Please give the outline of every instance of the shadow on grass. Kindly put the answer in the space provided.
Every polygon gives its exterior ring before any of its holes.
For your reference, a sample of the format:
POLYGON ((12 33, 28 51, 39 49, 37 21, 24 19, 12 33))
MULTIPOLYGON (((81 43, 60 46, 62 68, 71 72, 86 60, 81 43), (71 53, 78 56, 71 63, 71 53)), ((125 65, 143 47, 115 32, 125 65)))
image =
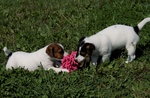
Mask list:
MULTIPOLYGON (((110 61, 114 61, 113 60, 118 58, 121 57, 125 58, 126 60, 127 56, 127 52, 125 48, 123 49, 118 49, 113 51, 110 58, 110 61)), ((135 52, 136 56, 136 59, 141 57, 144 53, 145 52, 146 52, 148 48, 149 50, 150 43, 149 42, 145 45, 138 45, 136 49, 136 54, 135 52)))

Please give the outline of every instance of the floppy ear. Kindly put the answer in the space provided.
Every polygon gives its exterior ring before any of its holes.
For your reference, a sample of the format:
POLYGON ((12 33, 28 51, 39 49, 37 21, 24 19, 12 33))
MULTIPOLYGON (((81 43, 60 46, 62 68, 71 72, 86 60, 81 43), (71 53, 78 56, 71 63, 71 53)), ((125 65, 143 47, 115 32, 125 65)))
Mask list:
POLYGON ((78 56, 79 48, 81 46, 86 42, 84 41, 83 40, 87 37, 83 37, 79 39, 77 50, 76 57, 78 56))
POLYGON ((82 37, 80 38, 78 43, 80 43, 87 37, 82 37))
POLYGON ((50 46, 48 46, 46 50, 46 52, 50 57, 54 57, 54 47, 50 46))

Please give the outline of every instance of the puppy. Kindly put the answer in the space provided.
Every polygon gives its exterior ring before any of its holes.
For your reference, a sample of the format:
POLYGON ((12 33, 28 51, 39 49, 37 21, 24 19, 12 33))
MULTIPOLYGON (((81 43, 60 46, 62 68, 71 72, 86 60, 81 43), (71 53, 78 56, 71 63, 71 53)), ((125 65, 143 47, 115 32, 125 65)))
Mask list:
POLYGON ((9 57, 9 58, 6 65, 6 69, 12 69, 13 66, 14 69, 19 67, 27 69, 30 71, 33 71, 39 68, 39 66, 42 66, 44 70, 52 69, 57 72, 57 73, 62 71, 69 72, 67 69, 57 68, 54 67, 54 64, 56 64, 56 62, 62 59, 64 59, 62 58, 68 54, 64 51, 64 47, 61 44, 57 43, 52 43, 49 45, 45 46, 45 47, 40 49, 37 51, 30 53, 20 51, 12 53, 11 53, 5 46, 3 50, 6 56, 9 57))
POLYGON ((126 61, 124 62, 128 63, 131 62, 135 59, 136 55, 135 57, 136 46, 139 40, 138 32, 142 29, 145 24, 150 21, 150 17, 148 18, 146 18, 140 22, 137 26, 133 27, 124 25, 113 25, 89 37, 82 37, 79 41, 78 48, 77 52, 76 59, 79 63, 83 61, 86 57, 90 56, 92 61, 93 65, 97 65, 97 61, 99 56, 102 56, 101 62, 103 62, 107 60, 109 60, 111 53, 113 50, 118 49, 124 47, 126 48, 128 53, 128 57, 126 61))

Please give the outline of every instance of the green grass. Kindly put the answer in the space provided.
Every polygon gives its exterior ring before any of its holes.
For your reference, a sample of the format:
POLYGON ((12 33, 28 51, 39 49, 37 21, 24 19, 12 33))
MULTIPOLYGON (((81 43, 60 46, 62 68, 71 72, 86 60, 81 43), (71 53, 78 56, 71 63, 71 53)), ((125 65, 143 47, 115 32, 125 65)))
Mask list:
POLYGON ((134 26, 141 21, 144 17, 150 17, 150 0, 82 0, 16 0, 0 0, 0 50, 1 48, 0 57, 0 98, 25 97, 54 98, 72 98, 76 97, 85 98, 93 97, 106 98, 141 98, 150 97, 150 31, 150 23, 145 26, 142 30, 140 34, 140 41, 137 47, 137 59, 129 64, 125 64, 126 57, 119 55, 122 53, 115 52, 114 58, 111 62, 107 62, 100 65, 97 71, 96 71, 95 67, 86 68, 82 70, 75 71, 71 74, 65 73, 55 74, 52 70, 48 71, 41 70, 37 70, 33 72, 29 72, 23 69, 10 70, 6 71, 5 67, 7 59, 4 55, 2 50, 5 45, 13 51, 17 51, 20 50, 28 52, 36 51, 37 50, 52 42, 58 42, 64 45, 65 49, 69 52, 76 50, 79 38, 83 36, 89 36, 111 25, 119 23, 120 24, 124 24, 134 26))

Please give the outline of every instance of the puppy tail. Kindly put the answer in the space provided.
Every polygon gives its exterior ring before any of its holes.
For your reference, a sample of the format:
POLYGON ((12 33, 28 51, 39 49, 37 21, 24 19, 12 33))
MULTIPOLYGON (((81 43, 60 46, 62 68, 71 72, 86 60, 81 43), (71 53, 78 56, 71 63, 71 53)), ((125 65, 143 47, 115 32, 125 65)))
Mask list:
POLYGON ((138 34, 139 31, 143 28, 146 23, 150 22, 150 17, 143 19, 138 25, 134 27, 135 32, 138 34))
POLYGON ((8 47, 4 47, 3 50, 5 54, 8 58, 12 55, 12 52, 8 49, 6 48, 8 47))

